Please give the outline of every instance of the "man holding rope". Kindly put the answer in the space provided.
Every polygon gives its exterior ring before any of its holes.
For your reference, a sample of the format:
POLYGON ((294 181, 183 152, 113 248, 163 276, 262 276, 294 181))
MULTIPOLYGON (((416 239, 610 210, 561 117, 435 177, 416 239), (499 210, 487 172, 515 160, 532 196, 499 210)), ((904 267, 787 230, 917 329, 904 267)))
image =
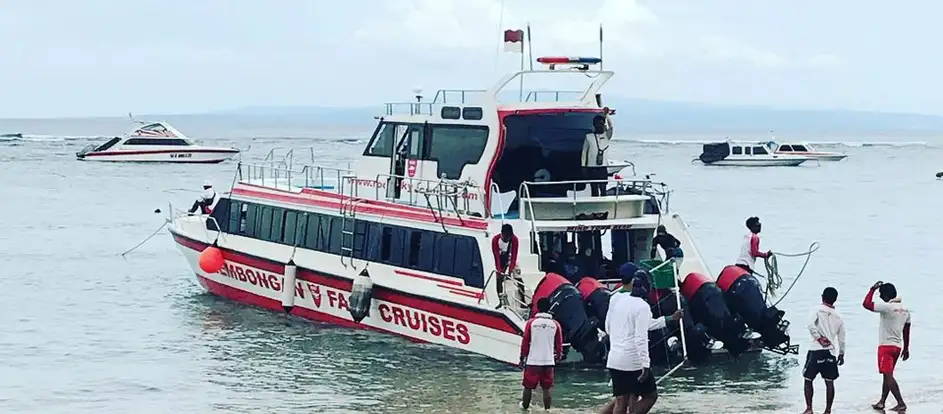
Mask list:
POLYGON ((607 367, 610 372, 614 398, 601 409, 600 414, 646 414, 651 410, 657 400, 657 388, 655 379, 650 369, 649 346, 648 331, 664 328, 668 322, 680 320, 682 313, 680 309, 671 315, 652 319, 651 306, 646 300, 651 289, 651 275, 646 271, 640 270, 632 274, 621 272, 623 287, 612 296, 606 318, 605 329, 610 339, 610 349, 607 360, 607 367))
POLYGON ((753 274, 755 273, 753 270, 756 258, 760 258, 767 259, 772 255, 772 251, 760 252, 759 247, 760 241, 759 234, 761 231, 761 224, 759 218, 754 216, 747 219, 745 223, 750 232, 744 237, 744 241, 742 245, 740 255, 736 260, 735 265, 753 274))

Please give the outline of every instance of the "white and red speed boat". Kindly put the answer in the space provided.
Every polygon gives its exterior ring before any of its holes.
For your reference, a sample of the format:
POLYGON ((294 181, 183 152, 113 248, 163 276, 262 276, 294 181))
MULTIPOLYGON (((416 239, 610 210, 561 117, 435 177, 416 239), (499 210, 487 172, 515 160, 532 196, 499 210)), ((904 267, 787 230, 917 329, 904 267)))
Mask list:
POLYGON ((143 122, 135 121, 135 127, 122 137, 115 137, 100 145, 90 145, 77 152, 76 156, 80 160, 119 162, 151 162, 174 163, 218 163, 232 158, 241 151, 235 148, 198 146, 189 138, 166 122, 143 122))
POLYGON ((816 149, 809 143, 778 143, 774 141, 770 141, 765 144, 772 150, 774 154, 804 157, 822 161, 839 161, 847 158, 847 154, 838 152, 820 151, 816 149))
MULTIPOLYGON (((592 197, 580 168, 581 150, 594 118, 603 112, 597 94, 614 73, 591 68, 600 58, 540 58, 551 69, 522 71, 507 76, 487 91, 439 91, 431 102, 389 103, 354 169, 295 164, 289 160, 259 165, 240 164, 232 191, 221 197, 210 215, 171 214, 169 230, 202 286, 211 293, 236 301, 335 325, 381 331, 485 355, 512 364, 518 364, 522 331, 536 298, 550 297, 570 348, 588 362, 601 362, 605 356, 604 309, 608 307, 609 290, 603 286, 625 262, 651 263, 653 230, 661 223, 682 242, 685 256, 675 270, 685 277, 680 290, 690 302, 685 327, 688 354, 711 353, 716 338, 731 352, 743 352, 750 346, 746 324, 732 314, 757 314, 756 306, 725 307, 725 298, 752 289, 738 285, 743 275, 728 272, 723 284, 714 283, 680 215, 667 213, 668 192, 661 183, 631 178, 610 178, 608 195, 592 197), (509 303, 499 300, 492 243, 504 223, 511 225, 520 241, 520 282, 504 281, 509 303), (505 93, 524 78, 566 79, 584 84, 578 93, 505 93), (575 273, 565 264, 578 262, 588 265, 575 273)), ((750 324, 756 333, 781 332, 774 347, 789 346, 781 313, 777 317, 750 324)), ((657 287, 675 289, 676 280, 670 272, 667 279, 656 278, 657 287)))

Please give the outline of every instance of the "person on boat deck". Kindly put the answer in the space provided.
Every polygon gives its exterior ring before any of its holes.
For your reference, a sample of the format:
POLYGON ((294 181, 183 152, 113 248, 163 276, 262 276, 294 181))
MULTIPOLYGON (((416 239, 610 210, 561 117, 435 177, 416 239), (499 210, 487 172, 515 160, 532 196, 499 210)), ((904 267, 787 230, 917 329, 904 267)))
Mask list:
POLYGON ((601 181, 589 184, 591 188, 591 192, 593 196, 601 196, 606 194, 606 187, 607 183, 605 181, 608 177, 608 151, 612 135, 612 125, 609 116, 609 107, 603 109, 603 113, 593 118, 593 131, 585 136, 581 157, 584 179, 601 181))
POLYGON ((894 284, 878 281, 869 290, 862 304, 865 309, 880 314, 879 333, 879 345, 877 350, 878 370, 883 376, 881 399, 871 406, 877 410, 883 410, 889 393, 893 395, 898 404, 890 411, 904 412, 907 407, 901 395, 898 383, 894 376, 894 370, 899 357, 906 362, 909 358, 909 352, 911 325, 911 318, 910 311, 903 305, 894 284), (879 295, 883 302, 874 303, 873 297, 874 291, 879 291, 879 295))
POLYGON ((668 233, 664 225, 659 225, 656 230, 656 236, 652 239, 653 245, 651 253, 652 258, 656 257, 657 249, 659 245, 665 253, 665 259, 669 260, 673 258, 683 258, 683 253, 680 241, 672 235, 668 233))
POLYGON ((527 410, 530 405, 533 391, 538 385, 542 388, 544 409, 548 411, 551 407, 551 390, 554 380, 554 365, 562 359, 562 326, 550 315, 551 301, 545 297, 537 301, 537 313, 526 322, 522 338, 520 353, 520 358, 523 375, 522 385, 524 389, 522 395, 521 408, 527 410))
POLYGON ((219 202, 219 196, 212 187, 212 183, 208 180, 203 183, 203 195, 194 202, 189 212, 190 214, 196 213, 199 209, 202 214, 211 214, 213 210, 219 202))
POLYGON ((508 306, 508 301, 504 289, 505 278, 509 277, 513 278, 521 272, 517 265, 517 260, 519 249, 519 239, 514 234, 512 225, 506 223, 502 225, 501 233, 496 235, 492 239, 492 251, 495 262, 495 267, 497 274, 497 289, 501 306, 508 306))
POLYGON ((735 265, 751 273, 752 275, 756 257, 766 259, 772 255, 772 251, 760 252, 759 247, 760 241, 759 234, 761 231, 761 224, 759 218, 754 216, 747 219, 745 223, 750 232, 744 237, 744 241, 742 245, 740 255, 737 259, 735 265))
POLYGON ((605 323, 605 331, 610 339, 610 348, 607 360, 607 367, 610 373, 614 398, 599 411, 604 414, 647 414, 652 408, 657 400, 657 388, 654 376, 650 370, 649 343, 649 331, 664 328, 668 322, 680 320, 682 313, 680 309, 671 315, 653 319, 650 305, 647 301, 652 285, 650 272, 639 270, 631 274, 621 272, 632 268, 624 265, 620 270, 623 286, 611 297, 605 323))
POLYGON ((815 308, 808 326, 812 339, 803 371, 804 383, 804 393, 806 408, 803 414, 813 414, 812 406, 814 391, 813 382, 817 376, 821 375, 826 385, 826 403, 825 414, 831 413, 835 390, 834 382, 839 376, 839 366, 844 365, 845 339, 845 331, 843 321, 834 306, 838 296, 837 290, 832 287, 826 287, 821 295, 822 303, 815 308))

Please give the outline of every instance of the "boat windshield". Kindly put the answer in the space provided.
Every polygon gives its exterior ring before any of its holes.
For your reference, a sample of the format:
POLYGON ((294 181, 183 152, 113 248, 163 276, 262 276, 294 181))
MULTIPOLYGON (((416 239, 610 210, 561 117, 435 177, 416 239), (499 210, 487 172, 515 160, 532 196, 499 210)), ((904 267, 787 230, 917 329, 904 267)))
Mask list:
MULTIPOLYGON (((493 172, 492 179, 498 186, 501 192, 518 191, 522 182, 560 181, 582 180, 581 157, 585 136, 593 130, 593 118, 598 115, 599 111, 583 112, 564 112, 511 115, 504 118, 504 125, 506 129, 504 148, 493 172)), ((548 195, 565 196, 568 189, 573 186, 561 186, 555 189, 548 186, 541 186, 540 191, 553 193, 548 195)))

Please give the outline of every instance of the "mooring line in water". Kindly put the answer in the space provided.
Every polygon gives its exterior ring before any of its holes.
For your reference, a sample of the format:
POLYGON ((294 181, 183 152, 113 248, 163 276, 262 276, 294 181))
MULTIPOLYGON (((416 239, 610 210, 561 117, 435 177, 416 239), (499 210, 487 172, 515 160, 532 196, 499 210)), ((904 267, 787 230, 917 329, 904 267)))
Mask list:
POLYGON ((170 221, 165 221, 159 228, 146 238, 142 241, 133 247, 120 254, 123 257, 129 253, 135 250, 144 244, 159 233, 170 221))

